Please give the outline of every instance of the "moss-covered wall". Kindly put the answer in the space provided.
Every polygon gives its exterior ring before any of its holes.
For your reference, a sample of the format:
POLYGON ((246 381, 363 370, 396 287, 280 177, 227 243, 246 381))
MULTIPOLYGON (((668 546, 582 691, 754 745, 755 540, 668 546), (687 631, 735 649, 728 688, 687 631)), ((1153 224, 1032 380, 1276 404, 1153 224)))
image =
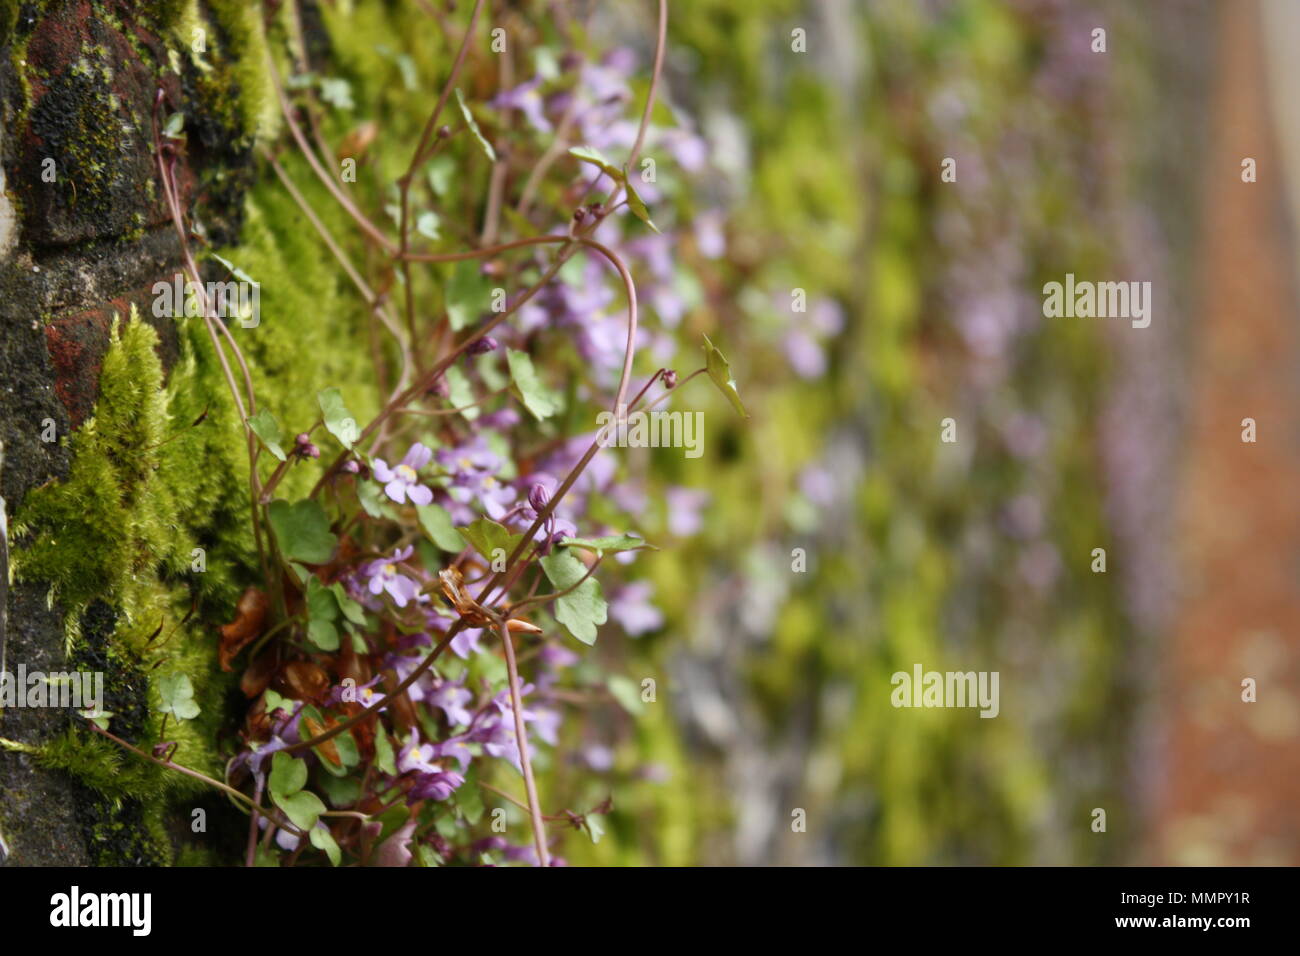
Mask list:
MULTIPOLYGON (((6 195, 22 223, 17 243, 0 261, 0 359, 6 391, 0 418, 10 557, 5 666, 54 671, 70 668, 105 671, 113 732, 146 746, 159 736, 157 678, 177 672, 189 675, 202 711, 197 720, 166 729, 180 762, 220 778, 236 687, 217 665, 215 624, 227 620, 256 563, 248 520, 247 451, 240 422, 201 319, 152 315, 152 285, 177 273, 180 249, 155 182, 150 114, 156 89, 167 91, 166 113, 184 111, 186 136, 180 183, 198 231, 261 285, 260 324, 231 328, 253 369, 259 403, 287 422, 311 424, 316 390, 338 384, 358 415, 374 410, 374 397, 363 388, 364 314, 339 301, 335 274, 282 188, 253 185, 252 148, 276 128, 276 109, 265 65, 267 45, 256 5, 234 2, 156 4, 98 0, 0 7, 0 86, 6 195), (52 183, 39 175, 48 156, 60 173, 52 183), (45 420, 54 421, 56 441, 41 441, 45 420), (204 30, 203 52, 193 50, 198 29, 204 30)), ((66 712, 21 709, 0 713, 0 828, 11 863, 161 863, 175 860, 177 846, 193 843, 181 859, 196 862, 220 843, 230 809, 195 782, 145 762, 71 724, 66 712), (193 807, 210 808, 207 835, 193 838, 188 824, 193 807)))

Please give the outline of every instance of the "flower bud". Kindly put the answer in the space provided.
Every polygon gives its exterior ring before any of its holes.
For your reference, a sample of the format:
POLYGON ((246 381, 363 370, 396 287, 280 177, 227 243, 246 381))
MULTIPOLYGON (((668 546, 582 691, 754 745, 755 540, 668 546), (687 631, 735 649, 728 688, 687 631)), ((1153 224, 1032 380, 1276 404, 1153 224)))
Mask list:
POLYGON ((498 341, 490 336, 485 336, 472 341, 467 348, 467 354, 472 356, 481 355, 496 350, 499 345, 498 341))
POLYGON ((536 512, 540 513, 546 506, 550 500, 550 496, 545 486, 540 483, 536 483, 531 486, 528 495, 528 500, 529 504, 536 512))
POLYGON ((662 376, 665 387, 670 390, 676 387, 677 383, 677 374, 675 370, 671 369, 666 369, 662 376))

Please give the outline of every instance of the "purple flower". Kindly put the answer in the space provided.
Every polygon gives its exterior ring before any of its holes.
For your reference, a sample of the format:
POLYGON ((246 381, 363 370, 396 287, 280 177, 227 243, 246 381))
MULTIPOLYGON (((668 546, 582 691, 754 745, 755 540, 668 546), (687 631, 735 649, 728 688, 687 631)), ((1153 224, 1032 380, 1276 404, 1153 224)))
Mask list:
POLYGON ((471 754, 463 736, 455 736, 434 745, 435 756, 440 759, 453 759, 458 761, 462 774, 466 770, 471 760, 471 754))
POLYGON ((397 765, 400 774, 412 776, 415 781, 408 795, 408 802, 426 799, 445 800, 465 781, 461 773, 444 770, 440 763, 434 762, 434 758, 439 755, 439 745, 420 743, 418 731, 412 730, 398 756, 397 765))
MULTIPOLYGON (((492 706, 483 719, 478 721, 464 737, 465 740, 481 744, 485 753, 493 757, 508 759, 517 770, 522 772, 512 710, 508 690, 503 690, 493 698, 492 706)), ((558 714, 547 712, 540 714, 524 708, 520 713, 524 724, 538 723, 539 736, 550 742, 554 742, 554 731, 559 719, 558 714)), ((521 699, 535 689, 532 684, 521 687, 521 699)))
POLYGON ((464 628, 452 639, 451 646, 452 651, 461 659, 469 659, 471 655, 478 652, 478 643, 485 631, 481 628, 464 628))
POLYGON ((697 247, 701 255, 709 259, 720 258, 726 252, 725 215, 721 210, 712 210, 702 213, 696 217, 694 231, 697 247))
POLYGON ((580 753, 581 760, 591 769, 597 772, 607 772, 613 768, 614 762, 614 753, 609 747, 599 744, 593 744, 583 749, 580 753))
POLYGON ((391 597, 398 607, 404 607, 419 594, 419 586, 416 581, 400 573, 397 564, 408 559, 413 552, 413 546, 408 546, 394 553, 390 558, 371 561, 363 567, 362 574, 369 579, 367 585, 370 594, 377 595, 384 591, 391 597))
POLYGON ((467 725, 471 722, 472 716, 466 705, 472 701, 474 695, 459 683, 435 677, 432 689, 424 696, 429 706, 442 710, 452 726, 467 725))
POLYGON ((465 779, 459 772, 439 770, 435 772, 420 775, 415 785, 408 795, 408 801, 423 800, 428 799, 438 801, 445 800, 460 786, 464 783, 465 779))
POLYGON ((407 739, 407 744, 400 749, 396 765, 400 774, 415 773, 438 773, 441 769, 440 765, 433 763, 434 753, 434 746, 430 744, 421 744, 418 731, 412 730, 407 739))
POLYGON ((544 100, 538 88, 543 82, 542 77, 538 76, 498 95, 490 101, 490 105, 499 109, 516 109, 523 112, 529 124, 541 133, 551 133, 553 126, 544 114, 544 100))
POLYGON ((450 474, 447 491, 452 503, 450 510, 455 523, 467 523, 478 517, 476 505, 495 520, 501 520, 515 500, 517 494, 515 488, 499 480, 497 476, 503 465, 502 458, 489 448, 485 439, 480 435, 454 448, 440 449, 437 455, 439 462, 450 474))
POLYGON ((663 614, 649 600, 654 588, 648 581, 635 581, 624 586, 614 593, 609 603, 609 615, 631 636, 639 636, 662 627, 664 620, 663 614))
POLYGON ((421 443, 417 442, 411 446, 401 463, 392 468, 382 459, 374 459, 374 476, 379 481, 385 483, 384 490, 390 499, 400 504, 405 502, 408 497, 415 505, 429 505, 433 497, 430 489, 419 483, 417 471, 427 465, 432 455, 432 451, 421 443))
POLYGON ((672 485, 665 491, 668 519, 668 530, 672 534, 681 538, 695 534, 702 525, 700 511, 710 498, 707 492, 672 485))

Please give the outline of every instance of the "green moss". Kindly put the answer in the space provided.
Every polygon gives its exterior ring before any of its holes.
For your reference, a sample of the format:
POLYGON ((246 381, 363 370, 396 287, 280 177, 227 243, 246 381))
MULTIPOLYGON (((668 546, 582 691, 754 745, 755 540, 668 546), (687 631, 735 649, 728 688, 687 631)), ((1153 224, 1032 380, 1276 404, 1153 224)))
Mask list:
POLYGON ((273 136, 278 126, 278 106, 266 64, 267 44, 263 29, 259 6, 239 0, 208 0, 205 6, 211 15, 211 22, 201 27, 189 11, 179 18, 176 32, 183 43, 182 49, 192 50, 193 31, 197 28, 205 29, 207 53, 190 55, 206 58, 212 69, 204 71, 200 88, 204 107, 215 112, 226 126, 240 131, 245 141, 273 136))
POLYGON ((18 11, 18 0, 0 0, 0 46, 9 40, 16 22, 18 11))

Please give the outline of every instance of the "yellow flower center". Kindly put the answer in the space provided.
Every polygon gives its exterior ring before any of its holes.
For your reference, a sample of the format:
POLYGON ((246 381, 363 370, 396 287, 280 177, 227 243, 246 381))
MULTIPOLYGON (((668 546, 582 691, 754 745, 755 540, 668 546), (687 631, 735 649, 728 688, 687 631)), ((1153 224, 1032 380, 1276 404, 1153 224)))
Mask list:
POLYGON ((391 563, 388 563, 383 566, 383 572, 385 575, 390 577, 395 575, 396 571, 395 565, 391 563))
POLYGON ((400 464, 395 467, 394 471, 408 483, 414 483, 417 479, 416 471, 409 466, 404 464, 400 464))

